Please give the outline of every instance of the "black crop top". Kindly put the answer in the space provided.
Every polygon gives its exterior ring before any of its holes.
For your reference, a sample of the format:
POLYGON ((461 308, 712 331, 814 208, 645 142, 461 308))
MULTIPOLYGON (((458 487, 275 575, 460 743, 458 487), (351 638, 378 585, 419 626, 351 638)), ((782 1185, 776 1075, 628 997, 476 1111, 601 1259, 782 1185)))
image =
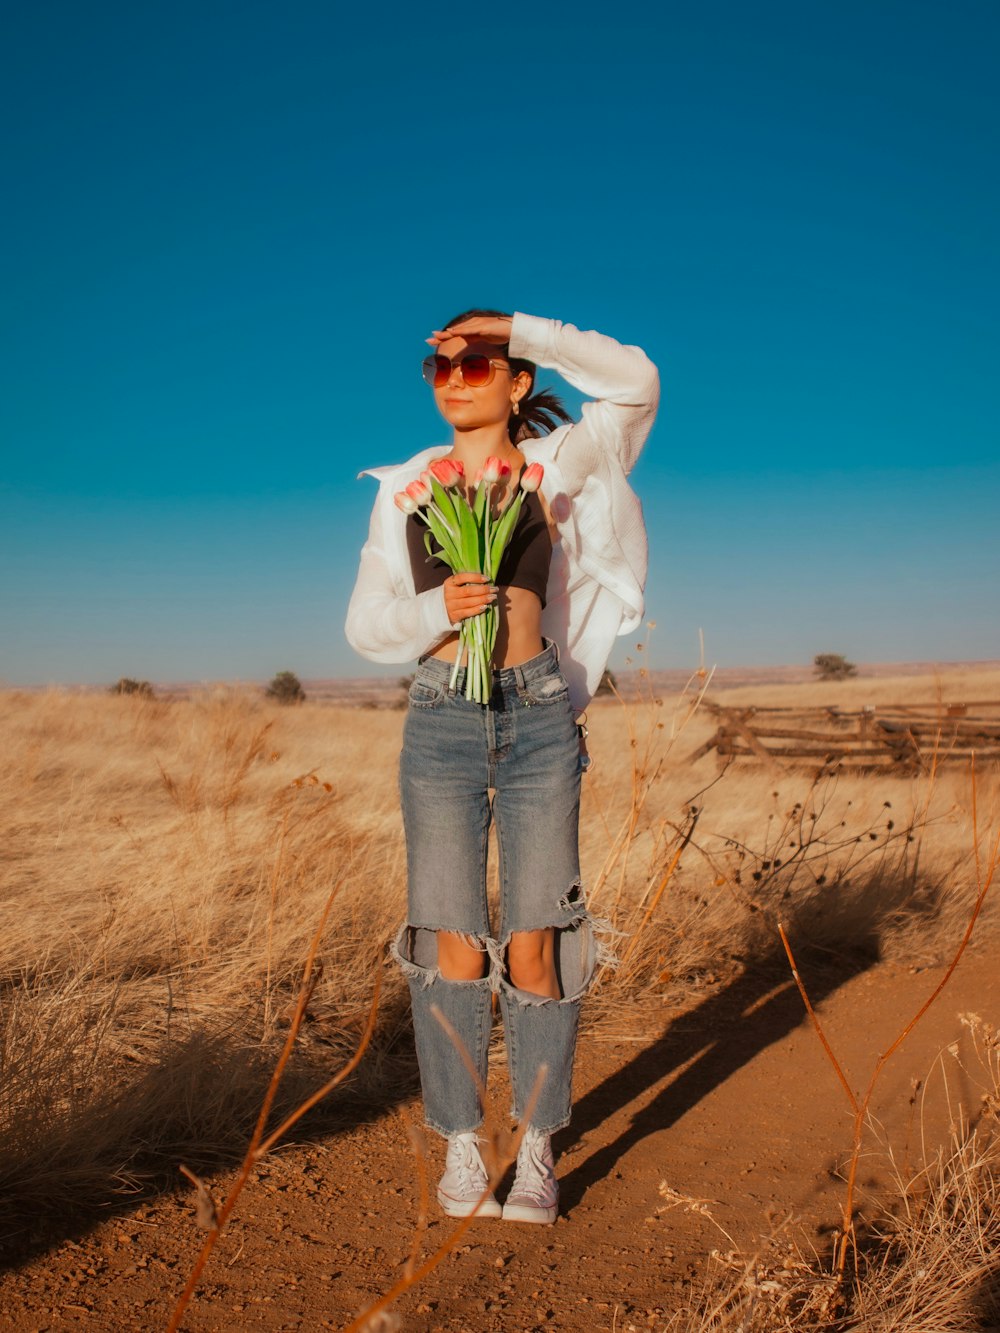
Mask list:
MULTIPOLYGON (((525 492, 520 513, 500 563, 496 580, 497 586, 520 587, 536 593, 545 607, 552 546, 548 525, 537 492, 525 492)), ((420 593, 442 585, 452 572, 448 565, 438 557, 428 557, 424 541, 428 526, 415 514, 411 514, 406 521, 407 544, 416 592, 420 593)))

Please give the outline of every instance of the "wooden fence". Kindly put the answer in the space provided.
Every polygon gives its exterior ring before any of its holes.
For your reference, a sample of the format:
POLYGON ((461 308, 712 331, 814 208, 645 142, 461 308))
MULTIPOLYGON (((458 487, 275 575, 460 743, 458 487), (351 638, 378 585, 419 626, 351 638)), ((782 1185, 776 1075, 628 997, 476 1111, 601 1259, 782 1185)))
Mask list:
POLYGON ((716 716, 719 725, 713 736, 690 757, 696 760, 714 749, 724 763, 739 759, 763 762, 774 768, 786 765, 848 766, 854 769, 913 772, 928 768, 933 763, 968 761, 975 754, 977 761, 1000 761, 1000 703, 991 701, 943 705, 934 704, 874 705, 852 712, 834 706, 806 708, 786 707, 726 707, 706 701, 701 705, 716 716))

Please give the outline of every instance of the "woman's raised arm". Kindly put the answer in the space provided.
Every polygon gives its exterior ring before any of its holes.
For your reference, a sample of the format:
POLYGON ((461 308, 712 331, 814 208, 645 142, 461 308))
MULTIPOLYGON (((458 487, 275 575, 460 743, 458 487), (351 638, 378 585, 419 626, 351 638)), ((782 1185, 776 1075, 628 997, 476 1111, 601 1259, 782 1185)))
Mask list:
POLYGON ((567 382, 594 400, 583 404, 581 421, 572 426, 559 448, 559 463, 568 484, 581 484, 600 464, 602 455, 613 454, 627 476, 631 470, 654 422, 659 400, 659 378, 656 366, 639 347, 622 344, 596 331, 583 331, 568 323, 516 312, 513 317, 508 350, 511 358, 524 358, 558 372, 567 382))

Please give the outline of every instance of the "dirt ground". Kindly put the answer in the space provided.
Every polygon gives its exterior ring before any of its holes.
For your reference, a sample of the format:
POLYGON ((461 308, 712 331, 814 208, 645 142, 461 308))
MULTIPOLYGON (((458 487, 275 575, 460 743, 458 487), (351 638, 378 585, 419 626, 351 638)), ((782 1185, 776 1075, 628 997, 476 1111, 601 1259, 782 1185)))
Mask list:
MULTIPOLYGON (((399 1300, 395 1310, 405 1330, 618 1330, 660 1328, 709 1266, 711 1250, 753 1252, 775 1225, 790 1217, 791 1235, 822 1253, 829 1244, 843 1188, 836 1174, 852 1139, 848 1105, 786 974, 740 975, 701 995, 685 1010, 623 1017, 619 1033, 602 1030, 580 1040, 574 1123, 557 1137, 563 1209, 554 1227, 478 1221, 452 1255, 399 1300), (667 1206, 660 1183, 698 1203, 667 1206)), ((395 1281, 410 1250, 419 1189, 406 1126, 420 1115, 413 1097, 400 1108, 317 1141, 287 1145, 260 1165, 213 1256, 183 1327, 192 1330, 339 1329, 395 1281)), ((164 1329, 204 1235, 195 1225, 192 1190, 183 1186, 72 1232, 0 1280, 0 1316, 11 1333, 77 1329, 164 1329)), ((967 954, 942 996, 884 1071, 871 1107, 881 1129, 870 1133, 862 1170, 862 1209, 873 1208, 889 1174, 879 1134, 903 1163, 919 1158, 921 1132, 930 1144, 943 1141, 956 1106, 975 1107, 978 1097, 959 1014, 974 1010, 993 1023, 1000 1019, 995 961, 987 951, 967 954)), ((942 971, 860 960, 808 976, 812 997, 854 1087, 864 1086, 876 1058, 934 987, 942 971)), ((498 1048, 491 1089, 498 1117, 506 1104, 502 1051, 498 1048)), ((433 1206, 423 1252, 439 1245, 447 1225, 433 1206)), ((433 1186, 442 1153, 437 1139, 430 1148, 433 1186)), ((231 1176, 209 1182, 221 1198, 231 1176)))

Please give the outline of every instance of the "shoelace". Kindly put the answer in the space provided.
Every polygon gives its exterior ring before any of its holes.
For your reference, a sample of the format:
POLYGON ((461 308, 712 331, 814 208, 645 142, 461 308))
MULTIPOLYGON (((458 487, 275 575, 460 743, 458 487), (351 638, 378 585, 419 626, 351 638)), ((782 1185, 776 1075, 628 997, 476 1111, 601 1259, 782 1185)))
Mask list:
POLYGON ((475 1190, 481 1193, 487 1183, 487 1176, 477 1150, 472 1142, 468 1141, 460 1142, 461 1156, 459 1160, 449 1164, 458 1172, 463 1189, 475 1190))
POLYGON ((544 1148, 544 1141, 540 1144, 526 1137, 519 1152, 517 1170, 511 1194, 524 1195, 541 1200, 547 1198, 551 1190, 550 1177, 550 1170, 542 1155, 544 1148))

